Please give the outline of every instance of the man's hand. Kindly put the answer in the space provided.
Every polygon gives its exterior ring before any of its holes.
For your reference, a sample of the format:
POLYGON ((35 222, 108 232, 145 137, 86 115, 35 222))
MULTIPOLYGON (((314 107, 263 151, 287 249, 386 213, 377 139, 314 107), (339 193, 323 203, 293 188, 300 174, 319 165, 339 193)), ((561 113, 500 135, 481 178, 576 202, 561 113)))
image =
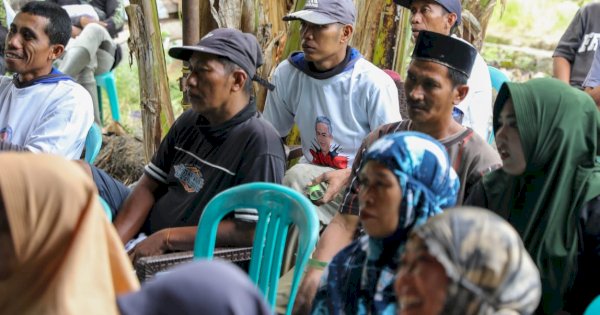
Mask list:
POLYGON ((107 23, 97 20, 89 16, 83 16, 79 19, 81 27, 83 28, 87 25, 93 23, 99 24, 100 25, 106 28, 108 25, 107 23))
POLYGON ((142 257, 160 255, 164 253, 168 250, 167 238, 169 233, 168 229, 163 229, 151 235, 145 239, 132 249, 129 255, 132 262, 134 262, 138 259, 142 257))
POLYGON ((71 36, 72 38, 76 38, 81 33, 82 29, 76 26, 72 26, 72 31, 71 36))
POLYGON ((305 314, 309 314, 312 308, 312 303, 314 299, 323 271, 314 269, 307 267, 308 268, 303 278, 300 286, 298 290, 295 302, 293 309, 292 314, 296 315, 305 314))
POLYGON ((322 198, 318 200, 313 200, 313 203, 318 206, 328 203, 333 200, 338 193, 349 183, 351 171, 350 167, 345 169, 340 169, 326 172, 315 178, 308 186, 312 186, 324 182, 328 183, 327 188, 322 198))

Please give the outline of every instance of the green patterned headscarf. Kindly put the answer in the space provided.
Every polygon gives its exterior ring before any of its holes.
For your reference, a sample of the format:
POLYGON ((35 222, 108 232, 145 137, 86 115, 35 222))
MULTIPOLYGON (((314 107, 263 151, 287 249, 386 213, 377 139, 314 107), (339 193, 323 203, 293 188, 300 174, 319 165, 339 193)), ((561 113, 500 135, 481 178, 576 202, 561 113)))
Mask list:
POLYGON ((508 175, 500 169, 484 177, 483 181, 488 207, 506 218, 519 233, 540 271, 543 288, 542 304, 545 313, 551 314, 563 307, 564 294, 573 284, 577 270, 577 258, 579 242, 578 230, 579 210, 589 201, 600 194, 600 165, 597 160, 600 114, 590 96, 556 79, 544 78, 531 80, 526 83, 507 83, 502 86, 494 107, 494 132, 497 132, 499 114, 506 100, 512 98, 518 127, 527 165, 524 174, 517 176, 508 175))

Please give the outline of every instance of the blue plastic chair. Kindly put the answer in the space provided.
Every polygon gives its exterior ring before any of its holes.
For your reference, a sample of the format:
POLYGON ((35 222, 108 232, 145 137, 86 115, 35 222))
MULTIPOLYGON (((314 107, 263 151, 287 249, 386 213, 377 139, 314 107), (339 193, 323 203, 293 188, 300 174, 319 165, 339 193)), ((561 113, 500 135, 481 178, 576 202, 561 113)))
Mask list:
POLYGON ((599 315, 600 313, 600 296, 599 296, 595 298, 586 309, 583 315, 599 315))
POLYGON ((301 277, 318 238, 319 225, 314 206, 305 196, 290 188, 277 184, 260 182, 240 185, 221 192, 210 201, 205 208, 200 219, 195 242, 194 255, 195 259, 212 259, 216 240, 217 229, 220 221, 229 213, 237 209, 257 209, 259 218, 256 228, 249 271, 250 278, 261 289, 270 305, 274 309, 278 283, 288 231, 291 224, 295 224, 299 231, 299 238, 296 262, 296 267, 293 278, 288 306, 286 314, 291 314, 301 277))
POLYGON ((110 107, 113 121, 120 122, 119 103, 118 97, 115 77, 113 72, 110 71, 105 73, 95 76, 98 94, 98 103, 101 119, 103 119, 102 92, 101 87, 105 89, 109 98, 110 107))
POLYGON ((112 222, 112 212, 109 205, 108 204, 101 196, 98 196, 100 203, 102 206, 108 218, 108 220, 112 222))
POLYGON ((85 154, 84 159, 87 163, 92 164, 95 160, 101 148, 102 144, 102 132, 99 126, 95 123, 93 123, 86 137, 85 144, 85 154))
MULTIPOLYGON (((496 68, 492 66, 488 66, 489 73, 491 78, 492 88, 498 92, 499 92, 502 85, 504 83, 509 81, 509 79, 503 72, 496 68)), ((494 140, 494 134, 492 129, 489 134, 488 140, 488 144, 492 144, 494 140)))

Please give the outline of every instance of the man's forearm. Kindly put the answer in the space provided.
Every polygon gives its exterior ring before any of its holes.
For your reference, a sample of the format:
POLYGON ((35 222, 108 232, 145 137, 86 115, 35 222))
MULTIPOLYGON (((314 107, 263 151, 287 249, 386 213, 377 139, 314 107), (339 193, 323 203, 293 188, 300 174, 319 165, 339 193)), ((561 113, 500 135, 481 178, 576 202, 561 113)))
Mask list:
POLYGON ((224 220, 219 223, 217 234, 216 247, 248 247, 253 245, 254 235, 256 224, 255 222, 242 221, 233 219, 234 220, 224 220))
POLYGON ((143 175, 135 188, 124 202, 114 221, 114 225, 120 237, 124 244, 135 236, 139 232, 149 213, 155 201, 153 192, 158 185, 156 182, 145 175, 143 175))
POLYGON ((312 256, 315 259, 322 261, 329 262, 339 251, 352 242, 359 223, 359 217, 354 215, 344 214, 337 213, 322 234, 320 239, 312 256))
POLYGON ((22 146, 10 143, 11 142, 4 141, 0 141, 0 151, 29 151, 28 149, 22 146))
POLYGON ((571 65, 570 63, 566 58, 562 57, 554 57, 553 60, 553 76, 558 79, 570 85, 571 65))
POLYGON ((585 90, 592 98, 596 104, 596 105, 600 110, 600 86, 598 86, 594 88, 586 88, 585 90))
MULTIPOLYGON (((248 247, 252 246, 255 228, 255 223, 233 220, 223 220, 219 225, 217 233, 216 247, 248 247)), ((167 249, 171 251, 184 251, 193 250, 197 231, 197 226, 191 226, 187 227, 183 227, 169 228, 165 235, 167 236, 165 241, 167 249)))

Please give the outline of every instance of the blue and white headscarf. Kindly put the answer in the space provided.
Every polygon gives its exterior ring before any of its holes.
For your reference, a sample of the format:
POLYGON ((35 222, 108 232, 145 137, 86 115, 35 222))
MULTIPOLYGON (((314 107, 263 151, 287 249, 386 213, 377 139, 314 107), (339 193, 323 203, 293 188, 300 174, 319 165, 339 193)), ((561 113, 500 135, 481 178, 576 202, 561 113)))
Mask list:
POLYGON ((338 253, 327 267, 313 304, 313 314, 396 314, 396 302, 393 290, 393 284, 400 257, 411 228, 422 224, 430 217, 440 213, 447 208, 455 205, 460 183, 445 149, 438 141, 427 135, 416 132, 398 132, 379 139, 370 147, 363 157, 361 169, 370 161, 376 161, 384 165, 397 176, 402 192, 402 199, 399 211, 399 223, 396 231, 386 238, 380 239, 363 236, 338 253))
POLYGON ((445 148, 436 140, 425 134, 417 132, 401 132, 388 135, 378 140, 369 148, 364 157, 362 168, 369 161, 375 161, 384 165, 397 176, 402 190, 403 198, 400 211, 400 223, 399 230, 422 224, 431 216, 441 213, 442 209, 455 205, 460 184, 457 176, 453 169, 445 148))

